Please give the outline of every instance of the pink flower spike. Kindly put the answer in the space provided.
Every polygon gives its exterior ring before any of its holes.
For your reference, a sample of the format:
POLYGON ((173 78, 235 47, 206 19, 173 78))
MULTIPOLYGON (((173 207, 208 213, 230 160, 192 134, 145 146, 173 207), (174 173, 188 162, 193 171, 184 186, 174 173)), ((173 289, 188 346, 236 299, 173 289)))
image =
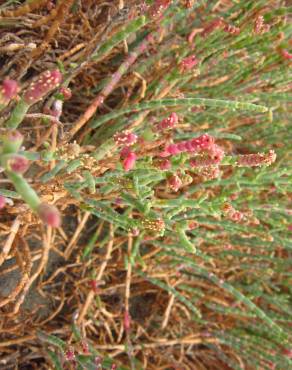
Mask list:
POLYGON ((171 155, 175 155, 180 153, 180 151, 177 146, 176 144, 170 144, 166 149, 165 151, 169 153, 171 155))
POLYGON ((191 140, 190 140, 193 151, 197 151, 204 150, 211 148, 214 144, 215 141, 213 137, 209 136, 208 134, 205 134, 198 137, 191 140))
POLYGON ((150 7, 149 12, 150 17, 156 19, 161 17, 166 9, 170 6, 171 0, 154 0, 154 2, 152 6, 150 7))
POLYGON ((47 71, 41 74, 35 81, 31 83, 24 95, 23 99, 27 104, 31 105, 42 99, 45 95, 57 87, 61 83, 62 79, 62 73, 58 70, 51 71, 47 71))
POLYGON ((174 112, 168 116, 168 117, 164 119, 157 125, 157 129, 158 131, 162 131, 166 129, 170 129, 174 127, 178 122, 178 117, 176 113, 174 112))
POLYGON ((17 82, 14 80, 7 79, 3 81, 1 90, 0 91, 0 102, 2 101, 8 103, 11 99, 15 97, 19 89, 17 82))
POLYGON ((129 171, 129 170, 133 169, 134 165, 135 167, 136 158, 137 158, 135 153, 134 152, 130 152, 125 159, 123 163, 123 167, 125 171, 129 171))
POLYGON ((186 142, 180 142, 176 144, 179 151, 182 152, 186 151, 186 142))
POLYGON ((29 166, 29 161, 26 157, 16 154, 12 154, 14 155, 11 155, 7 162, 8 168, 11 171, 20 174, 22 174, 27 171, 27 170, 29 166))
POLYGON ((202 32, 201 35, 202 37, 206 37, 207 36, 215 30, 221 28, 223 25, 223 20, 220 18, 218 18, 212 21, 208 24, 206 26, 202 32))
POLYGON ((137 135, 131 132, 126 130, 126 131, 114 134, 114 141, 119 145, 125 145, 129 146, 135 144, 137 140, 137 135))
POLYGON ((61 218, 60 214, 58 210, 55 206, 44 203, 43 203, 39 205, 37 212, 41 220, 46 224, 54 228, 57 228, 61 226, 61 218))
POLYGON ((198 59, 197 58, 195 55, 192 55, 185 58, 181 61, 180 65, 182 72, 189 71, 193 69, 198 63, 198 59))
POLYGON ((6 204, 6 198, 4 196, 0 195, 0 210, 4 208, 6 204))

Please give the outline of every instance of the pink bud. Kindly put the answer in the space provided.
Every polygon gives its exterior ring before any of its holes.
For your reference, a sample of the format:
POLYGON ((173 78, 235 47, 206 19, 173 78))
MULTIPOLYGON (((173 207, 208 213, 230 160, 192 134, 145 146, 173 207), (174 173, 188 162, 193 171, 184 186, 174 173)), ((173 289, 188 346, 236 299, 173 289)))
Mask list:
POLYGON ((173 111, 168 117, 164 119, 157 125, 157 129, 158 131, 162 131, 164 130, 173 128, 176 125, 178 121, 178 117, 176 113, 174 112, 173 111))
POLYGON ((71 347, 65 352, 65 357, 67 361, 73 361, 75 360, 75 356, 74 349, 75 348, 71 347))
POLYGON ((127 333, 130 331, 131 323, 131 317, 128 311, 126 310, 124 313, 124 328, 127 333))
POLYGON ((102 361, 102 358, 100 356, 96 356, 94 360, 95 365, 99 365, 97 366, 101 365, 102 361))
POLYGON ((283 348, 282 354, 290 359, 292 359, 292 348, 285 348, 284 350, 283 348))
POLYGON ((2 101, 7 103, 13 98, 15 97, 19 89, 17 82, 14 80, 7 79, 3 81, 1 90, 0 91, 0 103, 2 101))
POLYGON ((65 87, 61 87, 60 89, 60 93, 63 95, 64 99, 64 100, 68 100, 72 97, 72 93, 70 88, 65 87))
POLYGON ((195 67, 194 66, 198 64, 198 60, 196 56, 194 54, 183 59, 180 64, 181 69, 183 72, 191 70, 195 67))
POLYGON ((171 168, 171 162, 167 159, 163 160, 162 160, 159 165, 159 168, 162 170, 167 170, 171 168))
POLYGON ((16 154, 14 154, 10 156, 7 162, 8 169, 16 173, 21 174, 22 174, 27 171, 27 170, 29 166, 29 161, 26 157, 16 154))
POLYGON ((169 186, 173 191, 177 192, 182 185, 182 182, 178 175, 174 175, 170 177, 167 180, 167 182, 169 186))
POLYGON ((138 228, 134 228, 131 230, 132 236, 136 237, 137 236, 141 233, 140 232, 138 228))
POLYGON ((240 222, 243 218, 243 214, 239 211, 234 211, 230 216, 230 220, 234 221, 235 222, 240 222))
POLYGON ((133 169, 134 166, 136 161, 136 154, 134 152, 130 152, 125 159, 123 163, 123 167, 125 171, 129 171, 129 170, 133 169))
POLYGON ((84 340, 82 342, 82 350, 84 354, 90 354, 89 347, 88 343, 84 340))
POLYGON ((6 204, 6 198, 4 196, 0 195, 0 210, 4 208, 6 204))
POLYGON ((58 70, 51 71, 47 71, 41 74, 35 81, 31 83, 24 95, 23 99, 27 104, 31 105, 42 99, 45 95, 55 88, 61 83, 62 79, 62 73, 58 70))
POLYGON ((52 227, 56 228, 61 226, 61 218, 60 214, 58 210, 55 206, 44 203, 43 203, 39 205, 37 212, 41 220, 46 224, 52 227))
POLYGON ((281 54, 283 58, 287 60, 291 60, 292 58, 292 53, 290 53, 285 49, 281 49, 281 54))
POLYGON ((199 225, 196 221, 192 220, 188 222, 188 230, 192 230, 198 227, 198 225, 199 225))

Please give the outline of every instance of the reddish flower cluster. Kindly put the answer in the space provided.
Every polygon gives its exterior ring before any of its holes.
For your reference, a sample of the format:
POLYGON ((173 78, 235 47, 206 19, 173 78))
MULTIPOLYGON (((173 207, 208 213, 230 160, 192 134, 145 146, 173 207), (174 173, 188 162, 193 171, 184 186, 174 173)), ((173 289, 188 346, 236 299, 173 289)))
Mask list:
POLYGON ((222 208, 222 210, 225 216, 230 220, 237 223, 242 221, 244 217, 244 214, 239 211, 235 210, 231 204, 229 203, 225 203, 222 208))
POLYGON ((205 134, 198 137, 190 140, 168 145, 160 155, 162 157, 166 157, 179 154, 179 153, 186 152, 190 152, 192 153, 210 149, 214 144, 214 138, 206 134, 205 134))
POLYGON ((26 103, 30 105, 34 104, 41 99, 48 93, 55 88, 61 83, 62 79, 62 73, 58 70, 51 71, 47 71, 43 73, 38 77, 36 81, 32 82, 25 93, 23 98, 26 103))
POLYGON ((223 30, 228 33, 234 35, 238 35, 240 32, 240 28, 233 25, 227 24, 227 22, 224 26, 223 30))
POLYGON ((61 87, 60 90, 60 92, 63 96, 64 100, 68 100, 72 97, 72 93, 70 88, 65 87, 61 87))
POLYGON ((171 129, 175 127, 175 126, 178 122, 178 117, 176 113, 174 112, 173 112, 166 118, 161 121, 156 127, 158 131, 162 131, 167 129, 171 129))
POLYGON ((136 160, 136 155, 130 148, 130 146, 136 143, 137 139, 137 135, 131 132, 126 130, 126 131, 119 133, 118 133, 114 135, 114 139, 117 145, 124 145, 120 153, 120 157, 124 159, 123 163, 123 167, 125 171, 129 171, 130 170, 134 167, 136 160))
POLYGON ((180 68, 182 72, 184 72, 192 70, 194 66, 196 66, 198 64, 198 60, 196 56, 194 54, 183 59, 180 64, 180 68))
POLYGON ((191 159, 189 164, 193 167, 207 167, 217 165, 221 162, 224 156, 224 152, 219 146, 215 145, 213 149, 207 153, 202 155, 197 156, 191 159))
POLYGON ((205 181, 216 179, 220 176, 220 171, 218 165, 212 165, 210 166, 202 167, 198 167, 198 175, 200 175, 203 179, 205 181))
POLYGON ((222 19, 220 18, 218 18, 212 21, 208 24, 207 25, 201 33, 201 36, 204 37, 208 36, 211 33, 215 30, 220 28, 222 27, 224 23, 222 19))
POLYGON ((241 155, 238 157, 237 164, 239 166, 256 167, 254 166, 271 165, 276 159, 276 153, 272 150, 271 150, 267 153, 259 153, 255 154, 241 155))
POLYGON ((270 26, 264 23, 264 19, 263 16, 259 15, 255 20, 254 25, 254 32, 256 35, 260 35, 269 31, 270 30, 270 26))
POLYGON ((154 0, 154 2, 152 6, 150 7, 149 12, 149 16, 152 18, 160 18, 163 14, 166 9, 170 6, 171 2, 171 0, 154 0))
POLYGON ((65 357, 67 361, 73 361, 75 360, 75 356, 74 349, 73 347, 69 347, 69 348, 65 353, 65 357))
POLYGON ((175 174, 173 175, 167 179, 167 183, 170 189, 176 192, 181 188, 183 184, 182 181, 178 175, 175 174))
POLYGON ((145 230, 147 230, 151 232, 158 233, 162 234, 164 232, 165 228, 165 224, 163 220, 161 219, 152 220, 154 219, 143 219, 141 222, 141 223, 145 230))

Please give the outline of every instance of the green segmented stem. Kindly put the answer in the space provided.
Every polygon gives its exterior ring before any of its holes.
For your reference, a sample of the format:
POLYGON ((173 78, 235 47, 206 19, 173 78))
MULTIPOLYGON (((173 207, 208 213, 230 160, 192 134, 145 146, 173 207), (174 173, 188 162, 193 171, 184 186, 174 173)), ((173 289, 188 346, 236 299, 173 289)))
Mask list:
POLYGON ((141 16, 130 23, 121 31, 114 35, 109 41, 105 43, 99 48, 97 52, 92 55, 90 59, 95 60, 103 56, 108 53, 117 45, 124 40, 128 38, 131 34, 136 32, 146 24, 146 18, 145 16, 141 16))
POLYGON ((237 110, 243 110, 262 113, 268 111, 268 108, 264 106, 251 103, 234 101, 213 99, 203 98, 190 98, 165 99, 147 102, 131 106, 127 108, 112 112, 96 120, 91 123, 91 128, 95 128, 108 121, 116 118, 126 114, 146 110, 151 110, 160 109, 165 107, 169 107, 182 106, 191 107, 195 105, 204 106, 217 107, 230 109, 237 110))
POLYGON ((17 104, 12 113, 11 114, 10 118, 7 120, 5 125, 9 128, 14 129, 16 129, 20 123, 21 123, 25 116, 30 106, 25 102, 21 99, 17 104))
POLYGON ((182 247, 188 252, 192 253, 196 253, 196 248, 189 240, 186 234, 184 229, 182 228, 178 228, 177 232, 179 237, 179 241, 180 241, 182 247))
MULTIPOLYGON (((218 285, 227 291, 231 294, 237 299, 241 302, 245 304, 251 311, 255 313, 257 317, 264 321, 273 331, 278 338, 287 342, 288 336, 281 327, 276 324, 271 318, 266 315, 264 311, 251 301, 251 300, 230 284, 226 282, 221 282, 219 278, 214 274, 208 272, 208 270, 199 266, 193 261, 187 257, 182 257, 175 254, 175 259, 179 260, 186 263, 190 266, 201 275, 211 280, 214 284, 218 285)), ((166 254, 170 254, 170 252, 163 252, 166 254)))
POLYGON ((177 299, 186 305, 197 317, 197 318, 201 318, 202 316, 200 311, 187 299, 174 288, 159 280, 155 278, 149 277, 144 273, 142 271, 138 271, 137 274, 148 280, 153 284, 160 287, 160 288, 165 290, 169 292, 174 295, 177 299))
POLYGON ((17 192, 22 198, 30 207, 33 211, 36 211, 41 202, 37 194, 36 193, 30 186, 25 179, 21 175, 14 173, 10 171, 5 171, 6 174, 13 184, 17 192))

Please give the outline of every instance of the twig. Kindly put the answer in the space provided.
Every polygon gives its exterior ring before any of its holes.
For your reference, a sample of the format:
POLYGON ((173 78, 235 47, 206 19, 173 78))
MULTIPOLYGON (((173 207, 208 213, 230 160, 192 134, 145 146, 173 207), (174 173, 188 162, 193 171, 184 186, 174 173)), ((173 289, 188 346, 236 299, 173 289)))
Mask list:
POLYGON ((10 234, 4 245, 4 246, 0 255, 0 267, 6 259, 9 254, 10 251, 16 235, 19 229, 21 223, 20 221, 20 217, 17 217, 14 221, 12 225, 10 230, 10 234))
POLYGON ((65 258, 68 259, 69 259, 73 250, 75 244, 78 239, 78 238, 88 219, 90 215, 90 212, 85 212, 83 217, 70 241, 67 246, 64 252, 65 258))
MULTIPOLYGON (((113 249, 114 237, 113 225, 111 223, 110 225, 110 234, 109 232, 110 239, 107 248, 107 252, 103 262, 101 265, 99 272, 96 278, 97 281, 100 281, 106 268, 108 262, 111 256, 112 250, 113 249)), ((93 300, 96 293, 92 290, 91 290, 87 296, 87 298, 81 310, 76 323, 80 325, 84 318, 87 313, 88 310, 91 305, 93 300)))
POLYGON ((135 48, 128 56, 124 62, 112 76, 108 84, 104 87, 100 93, 93 101, 84 113, 74 125, 70 131, 69 136, 71 138, 83 127, 94 114, 98 108, 98 107, 102 105, 105 99, 109 96, 116 86, 122 77, 128 70, 130 66, 134 63, 141 53, 145 51, 148 45, 148 38, 145 38, 138 47, 135 48))

